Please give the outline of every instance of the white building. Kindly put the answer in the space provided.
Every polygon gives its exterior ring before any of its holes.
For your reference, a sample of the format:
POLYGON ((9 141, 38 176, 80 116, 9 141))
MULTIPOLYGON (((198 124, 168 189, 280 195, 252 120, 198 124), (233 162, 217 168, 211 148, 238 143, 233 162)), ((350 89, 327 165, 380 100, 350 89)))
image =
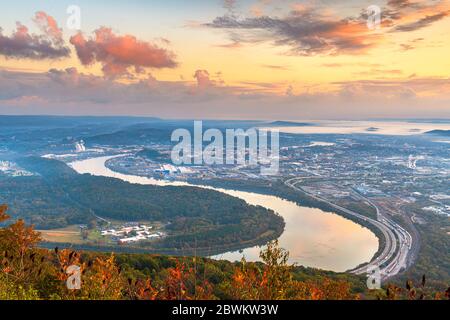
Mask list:
POLYGON ((85 152, 86 150, 85 144, 83 140, 78 141, 80 142, 75 143, 75 148, 77 153, 85 152))

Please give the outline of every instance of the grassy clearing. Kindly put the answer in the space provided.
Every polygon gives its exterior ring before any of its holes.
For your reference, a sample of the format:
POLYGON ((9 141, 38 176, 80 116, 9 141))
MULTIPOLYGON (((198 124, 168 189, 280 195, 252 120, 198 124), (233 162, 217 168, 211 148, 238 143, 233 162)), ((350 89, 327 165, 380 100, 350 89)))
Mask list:
POLYGON ((78 225, 73 225, 63 228, 59 229, 47 230, 38 230, 41 234, 43 240, 47 242, 63 243, 67 243, 82 244, 86 242, 82 238, 78 225))

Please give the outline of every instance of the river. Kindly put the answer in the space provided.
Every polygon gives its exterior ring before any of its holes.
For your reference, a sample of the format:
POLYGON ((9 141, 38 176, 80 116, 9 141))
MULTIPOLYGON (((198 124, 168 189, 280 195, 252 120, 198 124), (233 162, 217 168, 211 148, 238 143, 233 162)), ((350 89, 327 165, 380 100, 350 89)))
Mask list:
MULTIPOLYGON (((281 215, 286 223, 285 230, 279 239, 280 246, 290 251, 290 262, 300 265, 338 272, 349 270, 362 263, 369 262, 378 249, 378 239, 370 230, 336 214, 327 212, 317 209, 302 207, 293 202, 274 196, 195 185, 199 187, 213 189, 240 198, 253 205, 259 205, 272 210, 281 215)), ((72 162, 68 164, 78 173, 117 178, 131 183, 148 185, 171 186, 194 186, 184 182, 170 182, 146 177, 124 174, 112 171, 105 166, 106 161, 118 156, 107 156, 72 162)), ((230 252, 219 255, 213 258, 233 261, 240 260, 244 255, 248 262, 259 260, 260 247, 252 247, 239 252, 230 252)))

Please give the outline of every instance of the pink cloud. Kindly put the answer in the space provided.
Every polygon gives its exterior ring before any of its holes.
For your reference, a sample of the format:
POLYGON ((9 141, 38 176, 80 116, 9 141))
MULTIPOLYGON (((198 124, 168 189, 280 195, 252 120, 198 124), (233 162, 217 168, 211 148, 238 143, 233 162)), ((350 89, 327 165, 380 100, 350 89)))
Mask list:
POLYGON ((40 28, 44 33, 53 39, 56 43, 61 44, 64 42, 63 38, 62 29, 59 28, 57 23, 55 19, 44 12, 40 11, 35 14, 35 18, 33 20, 40 28))
POLYGON ((117 35, 109 28, 101 27, 94 32, 94 37, 88 39, 81 33, 76 34, 75 36, 71 37, 70 41, 75 47, 78 56, 83 65, 91 65, 99 61, 103 66, 103 71, 106 76, 111 77, 123 76, 129 73, 129 68, 132 67, 141 73, 143 68, 173 68, 177 66, 174 53, 149 42, 142 41, 131 35, 125 35, 121 36, 117 35))
POLYGON ((197 83, 198 87, 203 88, 209 87, 214 85, 215 84, 213 80, 211 80, 209 72, 206 70, 197 70, 194 75, 194 77, 197 81, 197 83))
POLYGON ((35 16, 34 21, 40 28, 44 34, 29 34, 29 29, 18 21, 16 25, 16 29, 11 36, 3 35, 1 27, 0 30, 0 54, 8 58, 21 59, 32 59, 36 60, 49 59, 57 59, 67 57, 70 55, 70 49, 66 47, 62 35, 62 31, 58 26, 56 20, 52 17, 43 12, 38 12, 35 16))

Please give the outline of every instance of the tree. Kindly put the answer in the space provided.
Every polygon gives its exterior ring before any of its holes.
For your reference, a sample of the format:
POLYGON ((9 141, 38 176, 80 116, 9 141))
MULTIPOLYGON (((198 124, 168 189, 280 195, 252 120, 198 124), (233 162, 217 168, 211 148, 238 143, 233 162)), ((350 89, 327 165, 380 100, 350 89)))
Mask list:
POLYGON ((5 221, 9 219, 11 217, 6 214, 8 207, 5 205, 0 205, 0 223, 5 221))
POLYGON ((288 299, 288 292, 292 285, 293 281, 291 273, 292 266, 288 264, 289 255, 288 252, 281 248, 279 248, 278 241, 273 241, 268 243, 267 248, 259 254, 264 263, 262 270, 254 264, 249 264, 243 259, 240 267, 236 269, 229 287, 229 292, 233 299, 270 300, 283 300, 288 299))

